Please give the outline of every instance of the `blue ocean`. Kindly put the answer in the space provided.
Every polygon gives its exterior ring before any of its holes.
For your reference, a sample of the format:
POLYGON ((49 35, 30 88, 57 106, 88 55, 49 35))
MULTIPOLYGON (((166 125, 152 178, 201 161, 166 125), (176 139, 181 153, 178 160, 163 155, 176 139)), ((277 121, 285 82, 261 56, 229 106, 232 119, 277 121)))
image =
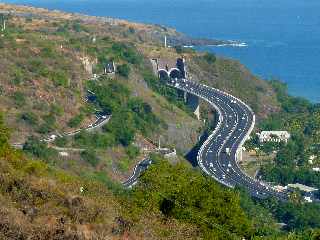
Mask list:
POLYGON ((221 46, 217 47, 201 47, 199 50, 212 51, 219 55, 236 59, 242 62, 255 74, 265 79, 280 79, 288 84, 289 91, 292 95, 305 97, 314 102, 320 102, 320 0, 314 0, 303 1, 299 0, 223 0, 160 0, 156 1, 144 0, 7 0, 6 3, 24 4, 53 9, 57 9, 70 12, 76 12, 100 16, 108 16, 146 23, 153 23, 162 24, 173 27, 189 35, 199 38, 210 38, 228 40, 235 40, 245 43, 242 47, 221 46))

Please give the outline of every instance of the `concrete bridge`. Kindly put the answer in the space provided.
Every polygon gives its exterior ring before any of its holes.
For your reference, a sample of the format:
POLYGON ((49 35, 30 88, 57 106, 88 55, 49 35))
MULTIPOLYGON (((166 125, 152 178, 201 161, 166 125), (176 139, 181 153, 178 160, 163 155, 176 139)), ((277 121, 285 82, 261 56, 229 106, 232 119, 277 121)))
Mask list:
MULTIPOLYGON (((177 58, 176 60, 168 59, 163 60, 165 59, 158 58, 160 59, 151 59, 151 61, 153 65, 154 71, 158 76, 161 82, 162 81, 167 82, 173 79, 186 79, 188 78, 188 74, 186 66, 185 59, 183 58, 177 58)), ((193 112, 196 116, 199 121, 200 119, 200 102, 198 96, 197 96, 185 91, 179 90, 184 99, 185 102, 188 106, 193 112)))

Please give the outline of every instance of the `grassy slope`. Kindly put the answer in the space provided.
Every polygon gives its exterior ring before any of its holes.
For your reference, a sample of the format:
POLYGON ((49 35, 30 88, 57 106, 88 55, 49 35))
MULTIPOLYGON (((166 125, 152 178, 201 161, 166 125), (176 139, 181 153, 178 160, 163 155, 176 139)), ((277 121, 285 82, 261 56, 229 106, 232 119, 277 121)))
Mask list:
MULTIPOLYGON (((3 91, 1 98, 1 108, 5 110, 8 124, 11 128, 18 130, 13 133, 12 142, 22 142, 23 138, 31 134, 38 134, 39 125, 43 124, 48 117, 57 119, 51 127, 52 132, 69 130, 67 123, 70 119, 78 114, 85 105, 83 101, 84 93, 84 86, 89 76, 83 67, 81 57, 85 56, 94 61, 95 56, 90 53, 86 54, 86 47, 91 47, 87 41, 81 49, 73 39, 88 39, 90 35, 99 31, 98 37, 108 37, 117 41, 123 40, 130 41, 140 35, 133 33, 125 37, 119 33, 127 32, 129 26, 123 25, 113 26, 114 30, 110 33, 110 24, 106 24, 108 28, 101 31, 105 24, 100 23, 93 27, 91 23, 83 24, 85 31, 78 32, 73 29, 71 23, 67 33, 55 34, 57 30, 67 22, 62 15, 55 19, 49 22, 34 18, 30 21, 20 17, 10 19, 8 30, 12 29, 10 36, 4 39, 4 47, 0 51, 1 57, 7 60, 0 62, 1 74, 1 87, 3 91), (37 116, 35 123, 29 124, 21 120, 21 114, 31 112, 37 116), (56 72, 64 74, 67 82, 62 84, 56 84, 51 75, 56 72), (22 95, 20 102, 13 97, 16 93, 22 95), (53 108, 58 108, 58 114, 51 114, 53 108), (50 47, 50 53, 45 52, 50 47), (46 68, 45 72, 39 69, 46 68)), ((129 82, 124 83, 131 86, 132 90, 146 101, 150 103, 156 114, 162 118, 169 126, 169 131, 162 131, 163 138, 170 145, 178 144, 178 149, 185 152, 195 143, 197 132, 201 124, 184 112, 170 104, 162 97, 153 93, 146 85, 139 74, 131 74, 129 82), (176 130, 181 122, 186 123, 186 132, 176 130), (182 142, 177 139, 187 139, 182 142), (168 113, 173 110, 173 114, 168 113), (169 139, 174 139, 170 143, 169 139)), ((80 126, 86 126, 92 120, 92 116, 88 115, 80 126)), ((132 25, 141 31, 140 25, 132 25)), ((155 134, 153 140, 158 139, 159 134, 155 134)), ((32 11, 38 13, 34 8, 32 11)))
POLYGON ((244 66, 237 61, 229 59, 218 58, 214 64, 211 64, 205 61, 202 57, 196 56, 191 56, 191 62, 189 66, 190 72, 193 79, 205 83, 230 93, 238 97, 250 105, 259 117, 264 118, 270 113, 279 111, 279 105, 276 99, 276 96, 271 86, 266 82, 256 77, 244 66))

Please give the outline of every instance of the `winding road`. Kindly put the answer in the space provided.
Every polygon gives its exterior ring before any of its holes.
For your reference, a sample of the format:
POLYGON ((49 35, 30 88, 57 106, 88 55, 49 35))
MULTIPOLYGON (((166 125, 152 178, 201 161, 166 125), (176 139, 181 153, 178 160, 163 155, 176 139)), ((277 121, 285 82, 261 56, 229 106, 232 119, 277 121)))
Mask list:
POLYGON ((139 177, 143 172, 147 170, 148 167, 152 164, 152 160, 148 158, 146 158, 137 164, 134 169, 133 173, 130 178, 123 182, 123 186, 127 188, 130 188, 134 186, 137 182, 139 177))
MULTIPOLYGON (((238 156, 245 141, 247 140, 253 129, 255 124, 255 115, 249 106, 236 97, 224 92, 205 85, 196 83, 185 79, 171 79, 168 85, 197 96, 205 100, 218 112, 219 120, 215 129, 203 144, 198 152, 197 159, 199 166, 206 174, 225 186, 231 188, 238 186, 245 187, 251 196, 263 199, 271 197, 275 197, 282 201, 288 201, 288 192, 278 192, 271 186, 265 183, 252 178, 243 172, 238 163, 238 156)), ((133 187, 137 182, 138 178, 148 167, 152 163, 147 159, 137 165, 132 176, 124 183, 125 187, 133 187)))
POLYGON ((236 186, 241 186, 246 188, 250 195, 262 199, 270 197, 275 197, 283 201, 288 200, 288 194, 285 192, 278 192, 271 186, 250 177, 243 172, 238 163, 238 153, 242 150, 242 146, 249 136, 253 129, 255 124, 255 116, 251 108, 239 99, 234 97, 227 93, 207 86, 183 79, 174 79, 168 84, 173 87, 200 97, 209 103, 219 114, 219 120, 215 130, 207 139, 199 150, 197 158, 199 166, 205 173, 213 178, 220 183, 228 187, 233 188, 236 186))

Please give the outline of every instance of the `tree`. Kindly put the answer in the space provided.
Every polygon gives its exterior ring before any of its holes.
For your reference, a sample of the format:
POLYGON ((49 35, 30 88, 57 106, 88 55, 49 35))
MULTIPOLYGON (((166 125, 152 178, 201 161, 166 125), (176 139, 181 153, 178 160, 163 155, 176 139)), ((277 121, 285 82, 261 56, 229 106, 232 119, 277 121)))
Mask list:
POLYGON ((9 129, 5 126, 3 116, 1 112, 0 113, 0 155, 1 157, 4 153, 9 147, 9 140, 10 136, 9 129))
POLYGON ((207 63, 211 64, 215 63, 216 59, 216 58, 215 54, 211 53, 208 53, 208 52, 204 55, 204 59, 205 59, 207 63))
POLYGON ((202 239, 236 239, 236 235, 248 238, 252 235, 252 227, 250 222, 246 217, 240 206, 238 196, 232 192, 221 188, 210 179, 193 170, 182 163, 173 166, 168 163, 157 156, 152 156, 153 164, 145 174, 141 177, 138 185, 133 195, 134 199, 145 209, 155 209, 162 212, 163 215, 168 218, 174 218, 182 222, 192 223, 198 225, 204 235, 202 239))
POLYGON ((124 65, 119 65, 117 68, 117 73, 121 76, 126 77, 124 78, 128 78, 130 73, 130 66, 127 64, 122 64, 124 65))
POLYGON ((94 167, 96 167, 100 161, 100 160, 96 155, 95 151, 93 150, 87 150, 81 153, 81 158, 87 162, 94 167))
POLYGON ((47 160, 52 157, 56 157, 57 155, 57 151, 53 149, 49 148, 48 148, 47 144, 43 141, 41 141, 37 138, 33 136, 29 137, 23 146, 23 150, 28 153, 29 153, 38 158, 40 158, 44 160, 47 160))

